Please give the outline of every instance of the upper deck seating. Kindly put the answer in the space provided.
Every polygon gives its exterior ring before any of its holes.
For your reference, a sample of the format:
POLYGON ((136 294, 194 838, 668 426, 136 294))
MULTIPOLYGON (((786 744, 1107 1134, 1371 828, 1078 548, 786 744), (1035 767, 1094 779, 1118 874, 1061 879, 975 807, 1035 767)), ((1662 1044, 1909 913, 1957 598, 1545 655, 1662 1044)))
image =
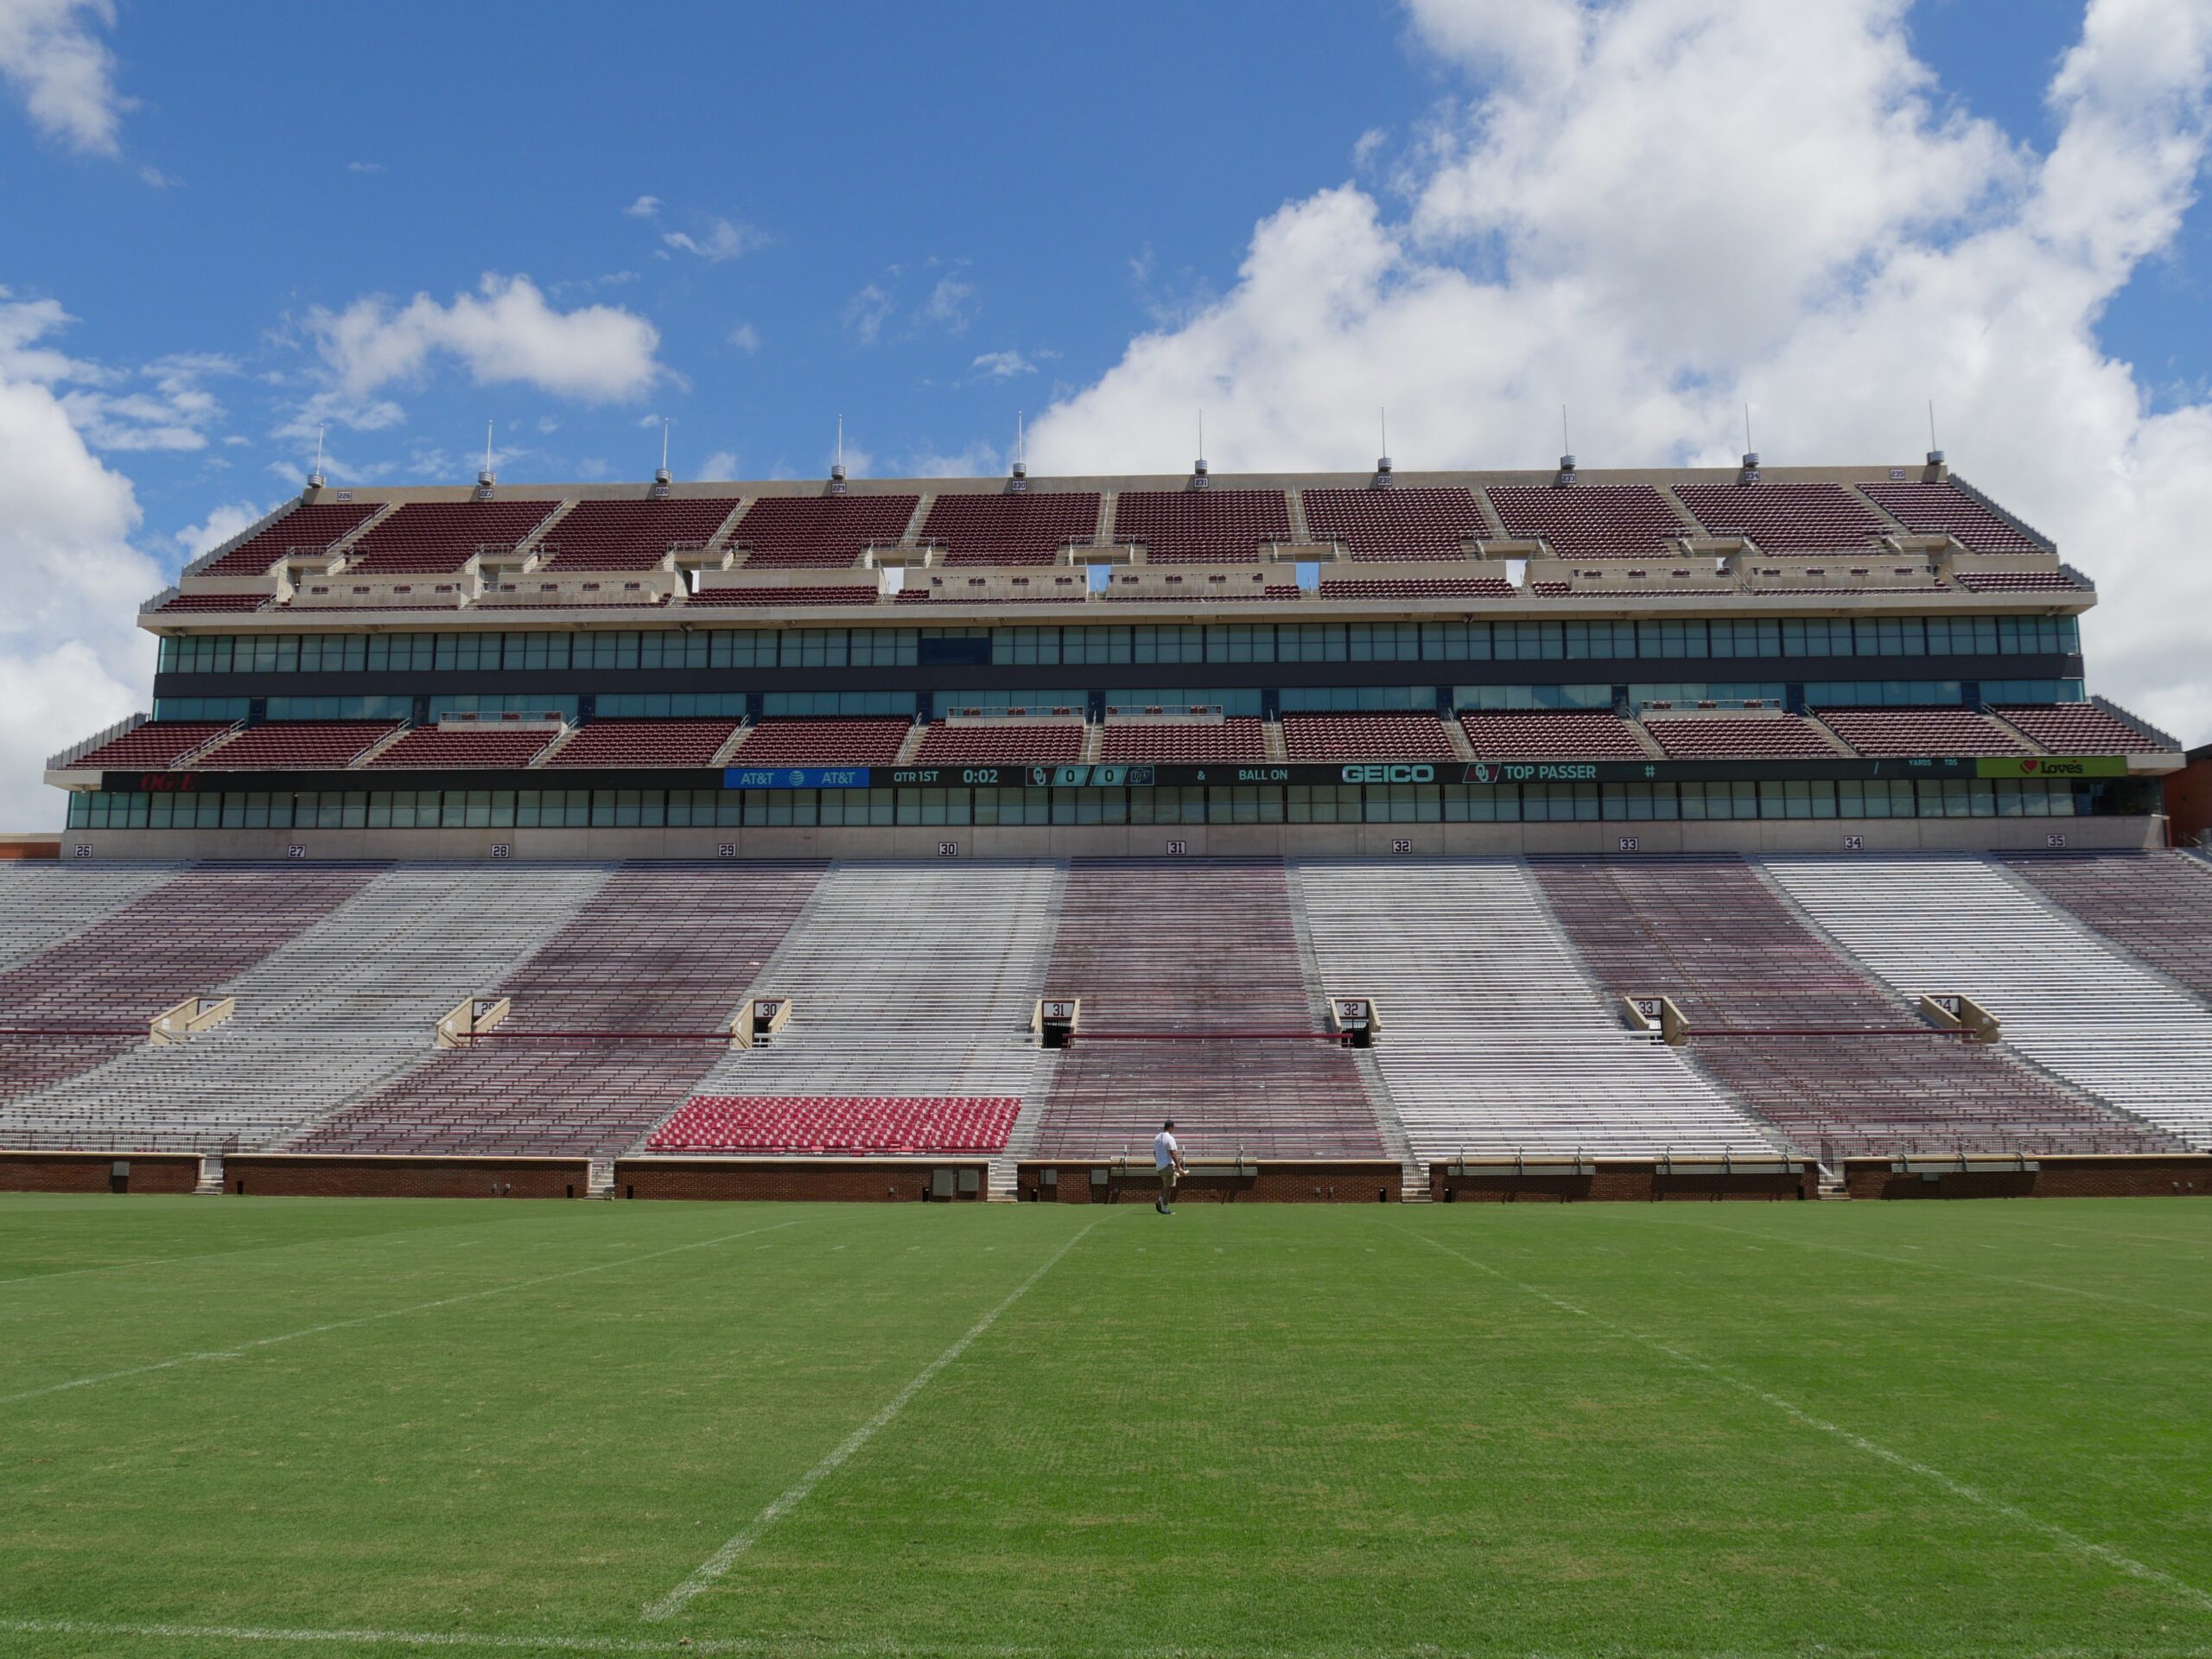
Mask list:
POLYGON ((1461 558, 1464 540, 1486 536, 1489 531, 1471 492, 1465 487, 1396 486, 1382 489, 1306 489, 1301 494, 1309 535, 1313 540, 1344 543, 1354 560, 1406 562, 1461 558))
POLYGON ((1873 757, 2014 755, 2028 753, 2026 747, 1975 711, 1954 708, 1852 708, 1816 709, 1819 718, 1860 754, 1873 757))
POLYGON ((1675 493, 1701 524, 1716 535, 1747 537, 1764 551, 1851 551, 1867 548, 1885 533, 1881 521, 1841 485, 1827 482, 1764 482, 1751 485, 1698 484, 1675 486, 1675 493))
POLYGON ((1766 857, 1762 866, 1828 936, 1904 996, 1954 992, 1969 996, 1999 1020, 2004 1043, 2037 1065, 2113 1108, 2200 1148, 2212 1149, 2212 1010, 2047 902, 1992 861, 1968 855, 1923 855, 1910 859, 1766 857))
POLYGON ((547 762, 548 768, 632 767, 684 768, 707 766, 740 724, 732 718, 693 717, 662 719, 626 718, 595 720, 582 727, 547 762))
POLYGON ((747 729, 729 764, 739 766, 884 766, 893 765, 913 726, 910 719, 892 717, 808 717, 766 719, 747 729))
POLYGON ((494 499, 484 501, 410 502, 401 505, 354 543, 348 552, 346 575, 457 572, 482 549, 511 550, 524 541, 560 504, 555 500, 494 499))
POLYGON ((242 730, 194 760, 194 767, 203 770, 314 770, 342 768, 397 729, 403 721, 352 720, 270 721, 242 730))
POLYGON ((947 566, 1035 566, 1053 564, 1064 544, 1090 545, 1096 531, 1100 497, 1096 492, 1032 492, 1018 493, 938 493, 925 520, 921 540, 945 546, 947 566))
POLYGON ((692 606, 764 607, 839 605, 874 605, 881 595, 874 585, 839 584, 750 588, 738 587, 705 588, 690 595, 687 603, 692 606))
POLYGON ((266 573, 289 551, 319 551, 341 540, 380 510, 381 503, 320 503, 297 506, 195 574, 204 576, 259 575, 266 573))
POLYGON ((935 722, 927 728, 915 753, 914 764, 924 766, 1072 763, 1081 758, 1086 728, 1078 721, 992 721, 956 723, 935 722))
POLYGON ((2182 853, 2159 852, 2006 855, 2004 861, 2016 876, 2034 885, 2046 899, 2207 1001, 2212 1002, 2212 866, 2182 853))
POLYGON ((171 596, 158 609, 162 613, 249 613, 259 610, 272 603, 272 595, 267 593, 219 594, 180 594, 171 596))
POLYGON ((1948 534, 1967 547, 1980 552, 2037 552, 2048 550, 2033 537, 1951 481, 1871 481, 1859 486, 1861 492, 1909 530, 1920 534, 1948 534))
POLYGON ((2082 584, 2063 569, 1988 572, 1968 570, 1957 571, 1955 577, 1960 586, 1971 592, 2046 591, 2082 592, 2082 584))
POLYGON ((830 1096, 823 1095, 755 1096, 704 1095, 693 1097, 651 1135, 646 1150, 656 1153, 807 1154, 833 1155, 989 1154, 1003 1148, 1021 1106, 1020 1096, 830 1096))
POLYGON ((1511 540, 1542 539, 1562 558, 1644 558, 1668 556, 1672 550, 1665 544, 1694 533, 1672 510, 1658 490, 1642 485, 1600 486, 1579 484, 1567 486, 1491 486, 1485 493, 1511 540))
MULTIPOLYGON (((146 1044, 148 1023, 156 1014, 191 995, 211 994, 359 891, 376 872, 362 865, 262 866, 242 864, 194 867, 0 976, 0 1098, 14 1100, 146 1044)), ((18 1115, 0 1117, 9 1144, 35 1132, 36 1123, 18 1115)))
POLYGON ((1381 1156, 1384 1145, 1354 1055, 1314 1036, 1326 1031, 1324 1010, 1306 982, 1284 868, 1275 860, 1077 861, 1071 865, 1044 994, 1082 997, 1081 1021, 1073 1046, 1062 1054, 1036 1139, 1039 1156, 1143 1156, 1164 1117, 1174 1117, 1180 1141, 1192 1155, 1249 1154, 1265 1157, 1381 1156))
POLYGON ((1533 869, 1567 934, 1611 995, 1662 995, 1673 998, 1692 1028, 1687 1053, 1806 1153, 1823 1158, 1900 1153, 2152 1151, 2167 1144, 1994 1050, 1942 1033, 1796 917, 1748 864, 1731 858, 1637 862, 1537 860, 1533 869))
POLYGON ((1291 761, 1451 760, 1457 755, 1441 721, 1432 714, 1395 713, 1319 714, 1285 714, 1281 723, 1287 755, 1291 761))
POLYGON ((649 569, 659 567, 674 548, 702 549, 712 540, 740 503, 737 497, 588 500, 575 504, 548 533, 541 568, 601 571, 649 569))
POLYGON ((855 564, 869 546, 894 546, 901 541, 920 498, 912 493, 764 497, 753 502, 738 525, 736 538, 747 548, 742 563, 752 569, 845 568, 855 564))
POLYGON ((815 887, 819 864, 666 863, 620 867, 563 927, 490 992, 512 999, 512 1013, 496 1030, 471 1046, 427 1054, 413 1070, 287 1143, 287 1149, 325 1153, 610 1154, 627 1147, 683 1102, 728 1049, 728 1020, 815 887))
POLYGON ((1263 721, 1255 717, 1230 717, 1219 722, 1148 721, 1139 720, 1110 720, 1102 729, 1101 760, 1109 763, 1129 762, 1186 763, 1265 762, 1268 758, 1263 721))
POLYGON ((546 723, 506 726, 489 722, 480 727, 425 727, 409 731, 369 761, 368 769, 463 769, 500 770, 523 768, 560 735, 562 728, 546 723))
POLYGON ((1262 543, 1288 543, 1293 538, 1287 499, 1282 490, 1202 489, 1175 491, 1128 491, 1117 495, 1114 533, 1116 543, 1145 543, 1148 564, 1251 563, 1260 560, 1262 543))
POLYGON ((1648 755, 1628 724, 1611 711, 1484 711, 1462 714, 1459 723, 1478 758, 1484 760, 1541 760, 1646 759, 1648 755))
POLYGON ((1364 600, 1471 598, 1512 599, 1517 594, 1510 582, 1503 577, 1476 578, 1322 579, 1318 587, 1322 600, 1364 600))
POLYGON ((123 770, 166 768, 230 728, 230 721, 151 721, 73 761, 72 770, 123 770))
POLYGON ((1669 715, 1654 710, 1645 714, 1642 723, 1670 759, 1834 757, 1837 752, 1812 725, 1795 715, 1697 717, 1669 715))
POLYGON ((1696 1155, 1726 1152, 1771 1155, 1772 1145, 1675 1051, 1625 1033, 1548 917, 1526 865, 1516 860, 1393 859, 1294 861, 1291 873, 1311 928, 1317 980, 1332 994, 1373 997, 1384 1028, 1373 1054, 1416 1160, 1425 1163, 1460 1155, 1696 1155))
POLYGON ((2005 705, 1993 711, 2053 753, 2066 755, 2160 752, 2161 743, 2090 702, 2043 705, 2005 705))

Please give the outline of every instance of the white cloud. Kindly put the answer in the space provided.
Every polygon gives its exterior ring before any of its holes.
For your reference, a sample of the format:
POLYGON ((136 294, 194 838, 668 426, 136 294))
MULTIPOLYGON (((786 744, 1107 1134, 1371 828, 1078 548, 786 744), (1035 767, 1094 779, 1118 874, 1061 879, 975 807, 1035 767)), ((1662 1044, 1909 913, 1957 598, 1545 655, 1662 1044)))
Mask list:
POLYGON ((965 331, 975 314, 977 289, 974 284, 949 276, 939 279, 918 313, 924 321, 938 326, 957 335, 965 331))
POLYGON ((385 163, 363 161, 351 161, 346 165, 346 171, 358 175, 374 175, 383 173, 385 169, 385 163))
POLYGON ((445 307, 420 292, 401 308, 381 296, 365 296, 340 312, 312 310, 304 321, 340 393, 359 403, 389 384, 419 381, 433 353, 447 353, 465 364, 478 384, 524 383, 556 394, 593 402, 632 400, 641 396, 668 372, 655 357, 660 337, 650 321, 626 309, 598 303, 563 313, 553 309, 528 276, 486 274, 476 294, 461 293, 445 307))
POLYGON ((1484 79, 1478 94, 1423 135, 1402 216, 1351 184, 1322 189, 1260 223, 1232 290, 1132 341, 1120 365, 1038 420, 1030 445, 1040 470, 1180 469, 1191 411, 1202 405, 1217 467, 1363 467, 1374 406, 1388 403, 1398 460, 1407 466, 1548 466, 1559 404, 1573 408, 1575 448, 1587 466, 1728 462, 1739 447, 1740 404, 1751 401, 1770 462, 1888 462, 1917 458, 1923 397, 1937 399, 1945 444, 1961 473, 2051 534, 2102 590, 2087 627, 2093 683, 2188 739, 2212 735, 2212 655, 2202 645, 2212 566, 2187 556, 2212 518, 2212 404, 2154 410, 2135 368, 2103 353, 2094 333, 2105 307, 2145 260, 2171 248, 2206 154, 2212 13, 2191 0, 2096 0, 2048 91, 2056 142, 2043 155, 1958 108, 1911 53, 1902 0, 1846 0, 1780 10, 1750 0, 1414 0, 1415 39, 1484 79))
POLYGON ((213 353, 177 353, 134 371, 126 371, 67 356, 43 341, 73 321, 53 300, 16 301, 0 287, 0 373, 64 391, 54 392, 80 436, 92 447, 110 450, 198 450, 207 446, 207 429, 222 420, 223 406, 201 384, 205 378, 236 374, 232 360, 213 353))
POLYGON ((1017 350, 1009 349, 980 354, 974 359, 971 365, 984 378, 1002 380, 1035 372, 1035 365, 1017 350))
POLYGON ((0 77, 22 98, 33 121, 43 132, 85 152, 112 156, 119 154, 120 115, 132 105, 114 86, 114 56, 94 29, 115 24, 113 0, 0 0, 0 77))
POLYGON ((843 313, 843 321, 849 331, 863 344, 875 344, 893 308, 888 292, 876 283, 870 283, 859 290, 848 303, 843 313))
POLYGON ((738 477, 739 459, 734 451, 720 449, 707 455, 701 464, 699 477, 708 480, 728 480, 738 477))
POLYGON ((760 336, 751 322, 741 322, 734 327, 727 337, 728 344, 749 354, 758 353, 761 345, 760 336))
POLYGON ((136 605, 162 586, 161 568, 130 544, 141 515, 130 482, 95 459, 49 384, 22 373, 21 359, 0 352, 0 823, 14 827, 52 826, 60 820, 61 801, 39 778, 46 756, 144 706, 152 670, 151 640, 134 627, 136 605))
POLYGON ((771 238, 759 228, 728 218, 709 219, 701 237, 680 232, 664 232, 661 239, 666 247, 690 253, 714 264, 735 259, 767 245, 771 238))
POLYGON ((659 198, 648 194, 641 194, 622 211, 627 216, 643 219, 651 219, 658 215, 663 204, 659 198))
POLYGON ((176 531, 173 539, 180 545, 188 562, 208 552, 244 531, 273 509, 247 501, 215 505, 203 522, 176 531))

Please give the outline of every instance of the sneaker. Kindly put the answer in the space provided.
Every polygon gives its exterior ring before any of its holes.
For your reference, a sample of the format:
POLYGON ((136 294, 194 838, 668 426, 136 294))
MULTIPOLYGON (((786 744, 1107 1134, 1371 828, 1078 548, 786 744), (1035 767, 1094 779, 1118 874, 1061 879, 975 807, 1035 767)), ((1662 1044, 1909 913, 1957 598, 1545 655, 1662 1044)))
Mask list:
POLYGON ((1163 1199, 1156 1198, 1154 1206, 1157 1212, 1164 1215, 1169 1213, 1163 1199))

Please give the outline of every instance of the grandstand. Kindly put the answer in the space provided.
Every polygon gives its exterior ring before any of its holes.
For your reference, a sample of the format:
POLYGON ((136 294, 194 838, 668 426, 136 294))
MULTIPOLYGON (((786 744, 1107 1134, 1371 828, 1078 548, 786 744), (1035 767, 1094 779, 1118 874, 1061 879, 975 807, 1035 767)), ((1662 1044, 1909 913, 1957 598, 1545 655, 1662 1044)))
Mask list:
POLYGON ((2088 690, 2077 621, 2098 594, 2044 538, 1933 460, 1924 467, 608 485, 311 490, 194 564, 139 615, 160 646, 152 708, 51 758, 69 807, 60 867, 0 866, 0 1142, 27 1157, 101 1153, 238 1160, 231 1190, 281 1154, 331 1190, 410 1190, 408 1169, 540 1191, 654 1191, 655 1160, 704 1193, 763 1160, 852 1198, 899 1190, 844 1167, 957 1164, 950 1196, 1114 1196, 1166 1115, 1228 1192, 1423 1197, 1551 1182, 1759 1179, 1759 1193, 1845 1190, 1866 1160, 1985 1157, 2134 1169, 2172 1186, 2212 1145, 2212 875, 2160 848, 2159 783, 2183 763, 2177 741, 2088 690))

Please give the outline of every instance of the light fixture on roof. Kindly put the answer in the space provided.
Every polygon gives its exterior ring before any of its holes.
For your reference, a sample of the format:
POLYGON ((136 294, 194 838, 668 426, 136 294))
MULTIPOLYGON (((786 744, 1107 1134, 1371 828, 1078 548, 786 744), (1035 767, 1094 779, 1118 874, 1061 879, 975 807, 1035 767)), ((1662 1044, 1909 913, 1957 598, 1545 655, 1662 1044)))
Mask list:
POLYGON ((1026 461, 1026 436, 1023 411, 1017 410, 1017 437, 1016 455, 1011 468, 1011 490, 1015 493, 1025 492, 1027 474, 1026 461))
POLYGON ((479 499, 489 499, 496 482, 495 474, 493 467, 493 423, 487 419, 486 437, 484 463, 478 476, 476 495, 479 499))
POLYGON ((663 417, 663 442, 660 465, 654 475, 653 483, 649 493, 649 499, 665 499, 670 493, 671 476, 668 466, 668 454, 670 418, 663 417))
POLYGON ((842 460, 842 418, 841 413, 836 418, 836 434, 835 455, 830 473, 830 493, 843 494, 847 473, 842 460))
POLYGON ((323 470, 323 459, 325 424, 319 422, 317 454, 314 468, 308 475, 307 480, 307 488, 311 491, 322 489, 327 481, 323 470))

